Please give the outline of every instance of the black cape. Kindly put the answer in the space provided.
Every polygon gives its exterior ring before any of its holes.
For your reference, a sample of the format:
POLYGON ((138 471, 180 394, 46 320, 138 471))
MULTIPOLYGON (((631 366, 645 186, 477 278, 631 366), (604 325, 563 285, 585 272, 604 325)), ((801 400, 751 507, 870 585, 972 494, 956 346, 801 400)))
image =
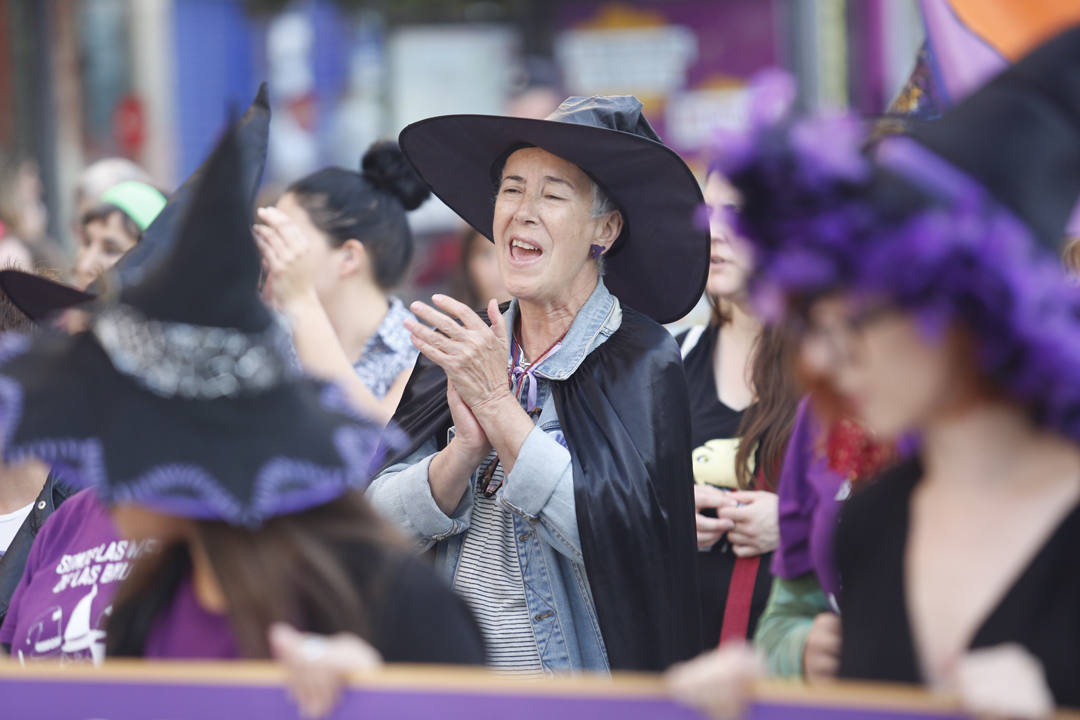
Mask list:
MULTIPOLYGON (((556 410, 572 458, 577 520, 584 561, 611 670, 659 671, 702 651, 697 586, 690 416, 687 386, 678 349, 668 332, 647 317, 623 305, 620 329, 588 355, 570 379, 552 383, 556 410)), ((409 436, 406 445, 390 456, 384 467, 401 461, 434 435, 440 448, 445 446, 452 421, 446 398, 447 379, 441 368, 420 355, 392 421, 409 436)))

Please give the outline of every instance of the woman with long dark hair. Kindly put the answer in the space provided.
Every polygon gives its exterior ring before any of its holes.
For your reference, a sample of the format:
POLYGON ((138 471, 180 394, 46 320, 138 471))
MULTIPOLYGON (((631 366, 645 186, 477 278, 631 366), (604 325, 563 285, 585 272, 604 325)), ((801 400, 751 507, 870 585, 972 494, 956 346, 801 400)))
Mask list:
POLYGON ((770 559, 778 540, 776 482, 793 419, 798 396, 792 372, 788 335, 781 328, 763 327, 750 306, 745 284, 751 264, 749 249, 728 221, 739 205, 737 193, 718 172, 709 173, 705 190, 711 237, 710 265, 706 293, 712 310, 710 324, 692 328, 676 338, 682 350, 691 400, 699 577, 704 647, 715 647, 723 640, 752 637, 771 588, 770 559))
POLYGON ((259 209, 254 231, 267 272, 266 293, 288 320, 299 359, 306 371, 339 383, 363 412, 382 422, 391 418, 417 354, 402 321, 413 316, 391 292, 405 274, 413 252, 413 241, 405 214, 427 199, 429 192, 392 140, 374 143, 361 160, 361 172, 335 167, 322 169, 291 184, 275 207, 259 209))
POLYGON ((766 121, 724 164, 745 200, 741 227, 755 247, 758 299, 807 317, 834 367, 832 386, 866 425, 886 439, 917 431, 920 449, 853 496, 842 508, 835 538, 841 618, 839 677, 917 683, 958 694, 975 715, 1048 717, 1054 704, 1080 705, 1080 581, 1074 567, 1080 532, 1080 291, 1060 264, 1066 223, 1080 195, 1080 26, 1045 43, 934 122, 913 127, 908 137, 884 138, 869 158, 859 151, 861 134, 850 120, 797 122, 780 113, 766 121))

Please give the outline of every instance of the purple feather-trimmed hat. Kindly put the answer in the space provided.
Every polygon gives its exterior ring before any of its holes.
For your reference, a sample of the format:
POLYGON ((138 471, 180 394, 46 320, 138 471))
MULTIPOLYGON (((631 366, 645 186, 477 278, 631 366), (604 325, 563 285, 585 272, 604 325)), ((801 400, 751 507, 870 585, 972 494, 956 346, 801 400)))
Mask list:
POLYGON ((244 176, 246 164, 235 126, 227 133, 204 166, 170 247, 139 279, 100 299, 88 331, 71 336, 4 336, 0 341, 0 437, 6 462, 33 456, 51 464, 74 486, 95 486, 107 503, 135 503, 169 514, 256 527, 269 518, 322 504, 366 483, 381 433, 379 426, 354 414, 338 388, 300 376, 292 360, 286 332, 256 295, 260 260, 251 235, 251 207, 244 176))
MULTIPOLYGON (((736 223, 755 251, 755 273, 750 290, 762 314, 774 317, 792 306, 835 291, 888 299, 916 313, 932 329, 957 321, 975 335, 983 375, 1029 409, 1039 423, 1080 442, 1080 288, 1067 276, 1060 259, 1066 224, 1080 194, 1080 31, 1079 27, 1060 35, 1012 66, 937 121, 913 127, 911 135, 886 138, 875 147, 872 158, 859 150, 865 134, 853 118, 820 118, 794 121, 775 100, 747 135, 718 142, 715 166, 742 192, 743 206, 736 223)), ((790 80, 774 75, 760 80, 759 98, 790 97, 790 80)))

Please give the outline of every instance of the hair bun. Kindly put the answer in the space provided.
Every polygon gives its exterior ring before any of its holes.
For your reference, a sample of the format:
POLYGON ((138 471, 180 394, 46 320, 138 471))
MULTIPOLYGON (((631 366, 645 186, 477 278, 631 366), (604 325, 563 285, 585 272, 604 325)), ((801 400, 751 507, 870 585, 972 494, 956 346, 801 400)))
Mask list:
POLYGON ((427 185, 415 172, 396 142, 391 140, 377 141, 364 154, 361 164, 362 176, 375 187, 393 195, 400 201, 406 210, 414 210, 430 196, 430 191, 427 185))

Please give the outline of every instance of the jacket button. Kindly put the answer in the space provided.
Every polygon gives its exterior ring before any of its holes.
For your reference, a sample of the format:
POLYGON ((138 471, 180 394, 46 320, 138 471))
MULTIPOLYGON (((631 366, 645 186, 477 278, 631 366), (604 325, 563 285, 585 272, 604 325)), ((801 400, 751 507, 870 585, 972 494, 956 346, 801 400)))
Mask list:
POLYGON ((554 615, 554 611, 545 611, 547 612, 540 613, 534 616, 534 620, 541 621, 551 617, 554 615))
POLYGON ((532 536, 533 532, 526 532, 519 535, 519 541, 525 542, 523 541, 525 541, 532 536))
POLYGON ((46 501, 42 500, 38 502, 36 506, 38 510, 44 510, 46 507, 46 501))

